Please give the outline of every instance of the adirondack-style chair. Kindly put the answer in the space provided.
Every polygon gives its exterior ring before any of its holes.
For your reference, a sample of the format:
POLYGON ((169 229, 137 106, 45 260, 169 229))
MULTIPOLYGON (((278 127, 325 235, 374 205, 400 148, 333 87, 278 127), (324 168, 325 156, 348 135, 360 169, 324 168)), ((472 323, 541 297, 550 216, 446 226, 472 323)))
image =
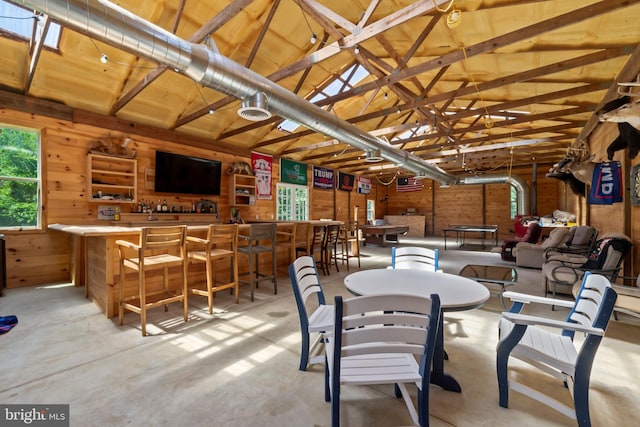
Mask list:
POLYGON ((333 333, 327 337, 326 349, 327 361, 325 368, 325 401, 331 401, 332 417, 332 427, 340 425, 340 388, 345 385, 395 384, 395 396, 403 398, 415 425, 429 426, 429 389, 432 363, 441 311, 439 296, 433 293, 430 298, 411 295, 384 294, 353 297, 345 300, 340 296, 335 296, 335 316, 333 333), (417 412, 405 384, 415 384, 418 389, 418 405, 417 412))
POLYGON ((299 314, 302 341, 301 346, 300 370, 305 372, 309 364, 323 363, 325 359, 323 350, 324 334, 331 332, 334 319, 334 305, 326 305, 314 258, 310 256, 303 256, 296 259, 289 267, 289 273, 299 314), (316 304, 312 304, 309 299, 314 294, 317 298, 316 304), (310 341, 312 334, 314 339, 310 341))
POLYGON ((438 271, 439 267, 439 253, 438 249, 432 249, 421 247, 399 247, 401 248, 392 247, 392 259, 390 268, 395 269, 418 269, 432 271, 438 271))
POLYGON ((577 421, 580 427, 587 427, 591 426, 589 410, 589 384, 591 371, 596 352, 603 337, 614 307, 617 296, 606 276, 586 273, 575 302, 560 300, 510 292, 503 294, 514 302, 510 312, 504 312, 499 323, 499 341, 497 347, 497 374, 499 390, 499 404, 503 407, 508 407, 510 389, 526 395, 548 406, 577 421), (568 388, 572 395, 574 404, 572 408, 545 394, 510 378, 508 374, 508 364, 510 357, 519 359, 559 379, 564 383, 559 386, 568 388), (527 315, 519 313, 526 304, 531 302, 562 306, 571 308, 566 320, 562 321, 527 315), (586 334, 579 344, 573 339, 576 332, 586 334))

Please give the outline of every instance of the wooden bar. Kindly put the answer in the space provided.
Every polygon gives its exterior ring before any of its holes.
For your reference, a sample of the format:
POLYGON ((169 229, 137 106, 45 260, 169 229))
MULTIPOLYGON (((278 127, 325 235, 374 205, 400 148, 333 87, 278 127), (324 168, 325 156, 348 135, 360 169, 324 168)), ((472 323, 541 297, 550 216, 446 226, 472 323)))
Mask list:
MULTIPOLYGON (((74 263, 71 267, 76 273, 71 277, 84 277, 82 283, 78 280, 73 283, 77 286, 84 285, 86 290, 86 296, 97 304, 108 318, 118 315, 117 305, 119 298, 119 253, 115 241, 121 239, 138 243, 141 227, 129 226, 79 226, 59 224, 51 224, 48 229, 72 234, 74 245, 73 251, 78 252, 82 251, 83 255, 74 257, 74 263)), ((205 282, 205 271, 203 263, 191 263, 188 269, 188 282, 190 286, 205 282)), ((162 272, 148 272, 147 283, 151 290, 162 285, 162 272)), ((189 235, 204 235, 208 228, 208 224, 196 224, 187 222, 189 235)), ((132 272, 132 276, 126 280, 124 294, 134 294, 138 292, 136 280, 132 277, 136 273, 132 272)), ((283 248, 276 253, 279 264, 288 265, 290 261, 290 253, 283 248)), ((179 269, 169 270, 170 282, 178 283, 179 269), (175 275, 176 280, 171 279, 175 275)), ((261 270, 266 269, 271 262, 270 257, 261 257, 261 270)), ((250 226, 248 223, 239 225, 240 233, 247 234, 250 226)), ((242 272, 247 263, 244 257, 239 257, 239 268, 242 272)), ((280 222, 278 228, 290 226, 291 222, 280 222)), ((162 226, 162 220, 151 224, 153 226, 162 226)), ((167 225, 174 222, 165 221, 167 225)), ((219 273, 224 274, 222 268, 219 273)))

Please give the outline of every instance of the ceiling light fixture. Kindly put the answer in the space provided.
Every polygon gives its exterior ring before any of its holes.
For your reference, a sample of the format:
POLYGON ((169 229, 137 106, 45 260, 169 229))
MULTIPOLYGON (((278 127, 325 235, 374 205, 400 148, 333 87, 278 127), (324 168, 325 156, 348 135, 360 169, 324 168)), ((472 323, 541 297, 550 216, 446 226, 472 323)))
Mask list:
POLYGON ((368 163, 375 163, 380 162, 384 160, 382 156, 381 157, 381 153, 380 149, 376 149, 372 150, 367 150, 365 153, 365 162, 368 163))
POLYGON ((107 55, 103 53, 100 58, 100 61, 102 64, 106 64, 108 61, 108 57, 107 55))
POLYGON ((387 100, 388 100, 388 93, 385 92, 384 95, 384 99, 387 100))
POLYGON ((267 110, 267 98, 265 92, 259 92, 247 98, 242 100, 241 108, 237 112, 238 115, 243 118, 250 121, 260 121, 268 119, 273 115, 267 110))
POLYGON ((208 115, 213 115, 214 113, 214 109, 212 108, 210 108, 208 113, 210 114, 208 115))
POLYGON ((452 29, 457 27, 460 25, 462 16, 462 12, 461 11, 457 9, 452 9, 447 16, 446 21, 447 26, 452 29))
POLYGON ((315 33, 313 33, 310 40, 311 44, 315 44, 317 40, 317 37, 315 33))
POLYGON ((356 55, 360 53, 359 47, 356 43, 354 50, 354 52, 356 55))

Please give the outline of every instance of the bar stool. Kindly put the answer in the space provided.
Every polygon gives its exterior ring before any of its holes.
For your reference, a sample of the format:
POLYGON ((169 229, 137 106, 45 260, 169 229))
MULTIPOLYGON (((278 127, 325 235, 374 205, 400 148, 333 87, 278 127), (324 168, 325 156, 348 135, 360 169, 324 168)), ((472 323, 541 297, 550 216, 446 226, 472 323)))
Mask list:
POLYGON ((309 248, 309 255, 313 257, 318 269, 319 267, 326 276, 328 274, 327 270, 324 265, 323 247, 324 247, 325 234, 327 226, 325 225, 313 225, 311 229, 311 234, 309 248))
POLYGON ((312 255, 311 248, 312 243, 313 239, 313 228, 311 223, 306 221, 297 223, 295 235, 295 257, 297 258, 302 255, 312 255))
POLYGON ((247 246, 238 246, 237 253, 247 255, 249 263, 249 271, 240 275, 249 275, 249 280, 238 280, 241 283, 250 285, 251 301, 254 301, 254 291, 260 281, 267 280, 272 280, 274 284, 274 294, 277 294, 277 271, 276 248, 276 243, 277 223, 267 223, 263 224, 251 224, 249 236, 238 234, 238 240, 246 240, 247 246), (259 273, 259 255, 262 253, 271 253, 272 257, 272 275, 267 275, 259 273))
POLYGON ((357 257, 358 263, 358 268, 360 268, 360 247, 359 228, 358 221, 352 220, 344 224, 341 228, 340 238, 339 242, 341 246, 341 254, 342 264, 346 261, 347 267, 347 271, 349 271, 349 259, 352 258, 357 257), (354 250, 350 252, 350 248, 354 248, 354 250))
POLYGON ((288 258, 286 264, 287 266, 291 263, 296 259, 296 236, 298 223, 294 222, 289 223, 281 223, 277 225, 276 237, 276 244, 277 248, 284 248, 288 255, 287 256, 288 258))
POLYGON ((327 225, 324 237, 322 248, 321 262, 327 275, 330 275, 330 268, 332 264, 336 267, 337 272, 339 272, 337 261, 337 247, 340 234, 340 225, 338 224, 327 225))
POLYGON ((141 319, 141 327, 142 335, 146 336, 147 309, 163 305, 166 313, 169 303, 182 302, 184 321, 188 320, 187 302, 186 225, 178 226, 156 227, 142 227, 138 244, 123 240, 115 241, 120 253, 119 286, 119 324, 123 325, 124 309, 140 314, 141 319), (125 296, 125 288, 126 272, 127 268, 138 272, 138 295, 125 296), (159 269, 163 270, 163 288, 158 290, 154 287, 148 290, 145 272, 159 269), (169 288, 169 267, 180 267, 182 277, 180 293, 169 288))
POLYGON ((206 289, 195 287, 191 288, 191 293, 200 296, 206 296, 208 300, 208 304, 209 314, 213 314, 213 299, 214 293, 227 289, 230 289, 235 292, 235 303, 239 304, 239 293, 238 270, 237 254, 238 224, 211 224, 208 229, 206 239, 199 238, 194 236, 187 236, 187 255, 190 262, 206 262, 206 289), (224 260, 229 260, 229 281, 216 281, 216 262, 224 260))

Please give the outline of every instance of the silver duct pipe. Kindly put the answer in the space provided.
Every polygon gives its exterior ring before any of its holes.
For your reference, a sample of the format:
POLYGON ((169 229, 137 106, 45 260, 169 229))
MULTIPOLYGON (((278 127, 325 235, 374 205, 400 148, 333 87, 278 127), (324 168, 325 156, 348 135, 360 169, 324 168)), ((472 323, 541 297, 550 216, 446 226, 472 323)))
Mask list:
POLYGON ((485 176, 459 178, 458 184, 484 184, 507 183, 512 184, 515 188, 518 195, 518 214, 524 215, 529 214, 529 189, 528 185, 524 179, 518 176, 487 175, 485 176))
POLYGON ((188 42, 106 0, 8 0, 13 3, 43 12, 63 25, 83 34, 171 68, 208 87, 243 100, 262 92, 266 95, 269 111, 301 124, 310 129, 366 151, 380 150, 381 156, 407 170, 446 184, 457 183, 456 177, 410 153, 396 148, 309 102, 262 76, 238 64, 203 45, 188 42))

